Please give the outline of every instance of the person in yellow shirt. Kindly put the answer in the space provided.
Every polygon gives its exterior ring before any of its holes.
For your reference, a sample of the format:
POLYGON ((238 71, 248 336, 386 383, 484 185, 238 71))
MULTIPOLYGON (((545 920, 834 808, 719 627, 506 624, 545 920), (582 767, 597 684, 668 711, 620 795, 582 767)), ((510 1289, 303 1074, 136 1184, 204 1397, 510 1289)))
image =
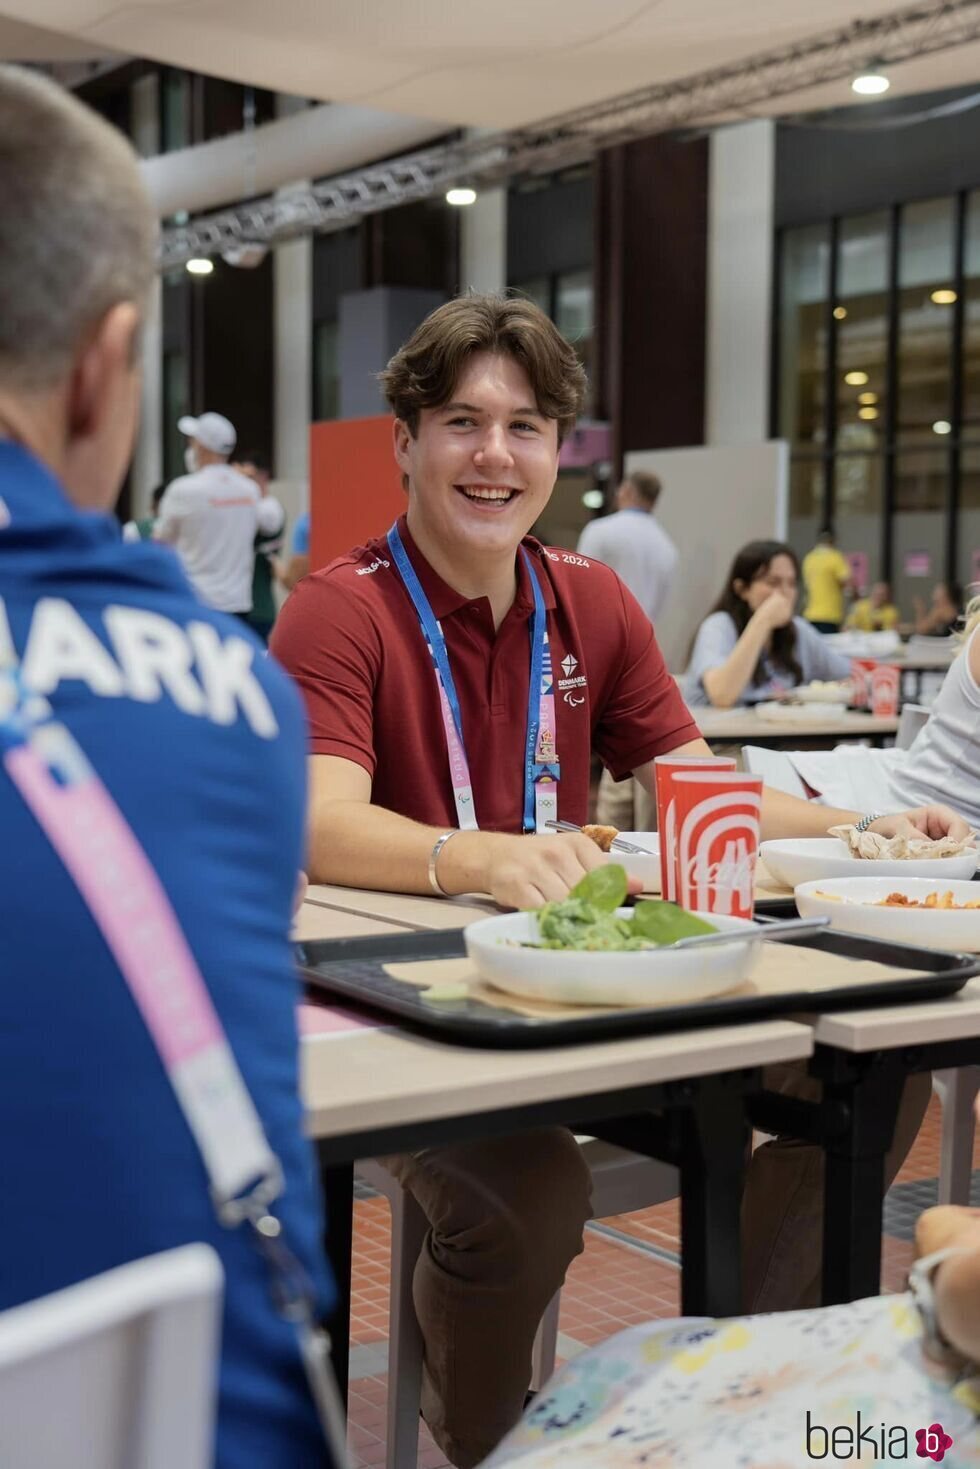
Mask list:
POLYGON ((899 609, 891 602, 891 588, 887 582, 876 582, 872 588, 870 595, 855 602, 846 619, 847 628, 865 632, 892 630, 897 626, 900 616, 899 609))
POLYGON ((836 546, 833 531, 825 528, 820 534, 817 545, 805 557, 802 564, 802 572, 807 598, 803 616, 818 632, 835 633, 840 630, 844 616, 844 592, 851 579, 850 565, 836 546))

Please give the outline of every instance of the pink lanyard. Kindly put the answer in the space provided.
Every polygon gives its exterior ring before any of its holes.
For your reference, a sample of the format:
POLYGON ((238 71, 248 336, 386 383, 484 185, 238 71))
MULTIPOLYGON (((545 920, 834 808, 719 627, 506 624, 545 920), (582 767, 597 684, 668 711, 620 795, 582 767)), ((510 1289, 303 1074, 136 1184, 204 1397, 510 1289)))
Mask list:
POLYGON ((305 1274, 281 1238, 281 1223, 269 1210, 285 1186, 281 1166, 270 1146, 205 983, 162 884, 128 822, 68 729, 52 719, 48 702, 24 689, 17 667, 0 667, 0 749, 4 768, 69 873, 118 966, 148 1030, 203 1159, 218 1220, 229 1228, 246 1221, 270 1266, 276 1309, 296 1326, 302 1358, 324 1432, 338 1466, 345 1462, 342 1414, 328 1364, 329 1342, 314 1322, 310 1306, 312 1292, 305 1274))

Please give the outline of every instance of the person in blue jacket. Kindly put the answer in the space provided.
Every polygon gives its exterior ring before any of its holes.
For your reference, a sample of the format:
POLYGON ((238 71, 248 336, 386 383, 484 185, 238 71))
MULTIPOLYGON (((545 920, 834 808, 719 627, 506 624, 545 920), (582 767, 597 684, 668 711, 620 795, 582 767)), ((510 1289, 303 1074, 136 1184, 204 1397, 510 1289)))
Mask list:
MULTIPOLYGON (((313 1282, 320 1311, 329 1305, 314 1160, 301 1131, 295 1009, 298 996, 289 943, 291 908, 303 851, 305 727, 298 694, 241 622, 201 605, 169 547, 124 543, 111 511, 132 450, 139 404, 139 334, 154 269, 155 221, 125 138, 50 81, 18 68, 0 67, 0 517, 0 668, 46 704, 87 758, 149 858, 186 938, 286 1180, 277 1211, 288 1243, 313 1282)), ((328 1459, 293 1328, 274 1310, 268 1266, 246 1230, 218 1223, 204 1164, 156 1047, 104 935, 5 763, 0 759, 0 1081, 5 1203, 0 1214, 0 1311, 135 1259, 193 1241, 208 1242, 220 1255, 225 1281, 215 1463, 222 1469, 319 1469, 328 1459)), ((0 710, 0 757, 16 723, 8 701, 0 710)))

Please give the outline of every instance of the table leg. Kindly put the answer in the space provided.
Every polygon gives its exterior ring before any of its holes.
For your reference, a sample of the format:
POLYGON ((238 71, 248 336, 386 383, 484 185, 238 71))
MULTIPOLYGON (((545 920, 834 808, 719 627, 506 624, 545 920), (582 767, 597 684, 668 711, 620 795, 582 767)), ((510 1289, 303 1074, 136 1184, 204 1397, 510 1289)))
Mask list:
POLYGON ((342 1402, 346 1409, 349 1368, 351 1283, 353 1204, 353 1163, 328 1165, 321 1163, 321 1184, 326 1214, 324 1249, 333 1280, 336 1298, 333 1310, 325 1323, 330 1336, 332 1364, 342 1402))
POLYGON ((681 1310, 683 1315, 732 1316, 742 1311, 740 1212, 748 1143, 748 1126, 742 1088, 729 1077, 701 1079, 691 1103, 679 1116, 680 1136, 682 1273, 681 1310))
POLYGON ((849 1079, 824 1082, 824 1101, 841 1103, 847 1119, 846 1127, 827 1141, 825 1157, 823 1260, 823 1303, 828 1306, 880 1293, 882 1215, 884 1191, 884 1161, 892 1141, 906 1071, 889 1055, 869 1058, 858 1073, 849 1079))

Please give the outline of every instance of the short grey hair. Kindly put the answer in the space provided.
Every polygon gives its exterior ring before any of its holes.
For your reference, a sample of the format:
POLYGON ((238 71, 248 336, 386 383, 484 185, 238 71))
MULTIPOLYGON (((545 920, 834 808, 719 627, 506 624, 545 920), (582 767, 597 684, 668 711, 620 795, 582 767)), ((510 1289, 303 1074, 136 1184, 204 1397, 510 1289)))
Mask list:
POLYGON ((155 268, 156 217, 143 187, 135 154, 124 135, 54 82, 23 68, 0 64, 0 386, 17 392, 53 388, 68 374, 78 345, 115 304, 131 302, 144 312, 155 268))

